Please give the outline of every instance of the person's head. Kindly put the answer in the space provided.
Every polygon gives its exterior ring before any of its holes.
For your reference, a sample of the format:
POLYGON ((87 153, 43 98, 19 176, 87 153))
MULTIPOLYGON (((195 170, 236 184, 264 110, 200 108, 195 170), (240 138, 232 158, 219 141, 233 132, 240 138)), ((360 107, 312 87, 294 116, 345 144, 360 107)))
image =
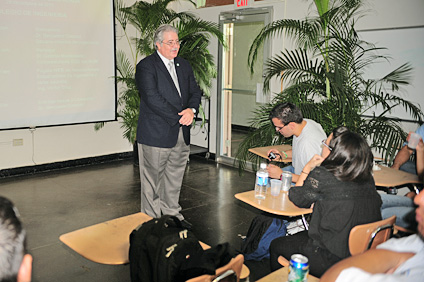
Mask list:
POLYGON ((341 127, 334 128, 332 132, 326 139, 322 140, 322 146, 321 144, 322 150, 321 156, 324 158, 328 157, 328 156, 332 150, 332 148, 330 145, 331 140, 336 137, 337 137, 343 133, 349 131, 349 129, 348 128, 344 126, 339 126, 341 127))
POLYGON ((414 199, 414 203, 418 206, 416 209, 416 220, 418 224, 417 229, 418 232, 422 239, 424 240, 424 194, 423 189, 414 199))
POLYGON ((350 131, 345 128, 341 128, 333 132, 333 136, 328 144, 331 149, 331 151, 321 165, 326 168, 335 175, 335 177, 342 181, 352 181, 357 182, 366 181, 372 178, 373 156, 371 149, 364 138, 358 134, 350 131))
POLYGON ((295 126, 302 123, 303 117, 302 113, 298 107, 291 103, 287 102, 275 105, 270 112, 269 117, 271 121, 275 127, 276 131, 277 131, 285 137, 289 137, 293 135, 295 130, 295 126))
POLYGON ((31 281, 32 259, 31 255, 27 254, 25 248, 26 235, 21 223, 17 216, 17 210, 9 200, 0 196, 0 282, 21 282, 31 281))
POLYGON ((178 35, 178 30, 170 24, 165 24, 160 26, 156 31, 154 37, 154 45, 156 50, 162 55, 169 60, 173 60, 176 56, 177 57, 180 46, 178 35))

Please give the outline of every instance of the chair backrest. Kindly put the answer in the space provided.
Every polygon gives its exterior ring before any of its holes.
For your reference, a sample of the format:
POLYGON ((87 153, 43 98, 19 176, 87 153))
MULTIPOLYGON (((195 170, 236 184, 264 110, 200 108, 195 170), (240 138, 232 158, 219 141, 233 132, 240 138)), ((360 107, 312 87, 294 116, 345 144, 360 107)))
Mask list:
POLYGON ((351 255, 354 255, 362 253, 367 250, 376 248, 377 245, 384 242, 390 238, 393 233, 393 227, 397 216, 392 216, 392 217, 379 221, 366 224, 358 225, 352 228, 350 232, 349 239, 349 248, 351 255))
POLYGON ((395 223, 394 228, 394 234, 396 234, 400 232, 401 232, 408 235, 414 234, 417 232, 414 230, 409 229, 396 225, 395 223))
POLYGON ((186 282, 205 282, 220 281, 224 281, 222 280, 213 280, 224 274, 228 271, 231 270, 235 272, 236 278, 237 279, 233 281, 239 281, 242 268, 244 260, 244 257, 241 253, 234 258, 226 265, 217 269, 215 275, 204 275, 187 280, 186 282))

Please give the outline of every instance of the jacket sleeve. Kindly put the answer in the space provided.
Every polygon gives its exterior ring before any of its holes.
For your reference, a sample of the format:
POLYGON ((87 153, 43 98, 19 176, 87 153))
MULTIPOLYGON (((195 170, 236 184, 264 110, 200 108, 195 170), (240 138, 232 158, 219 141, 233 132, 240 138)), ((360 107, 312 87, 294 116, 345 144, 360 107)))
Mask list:
POLYGON ((190 98, 188 104, 188 108, 195 108, 197 113, 198 113, 201 100, 202 92, 196 81, 192 70, 191 69, 190 82, 190 98))
POLYGON ((315 177, 314 171, 311 171, 307 178, 305 180, 303 186, 298 186, 292 187, 289 191, 289 199, 297 206, 301 208, 308 208, 320 198, 319 181, 315 177))
POLYGON ((196 80, 194 75, 193 70, 189 62, 180 58, 177 60, 183 64, 184 64, 184 69, 185 71, 183 80, 187 83, 187 85, 185 89, 187 89, 188 95, 187 101, 185 101, 184 106, 186 108, 192 108, 196 109, 196 112, 198 112, 200 103, 201 101, 202 91, 199 86, 196 80))

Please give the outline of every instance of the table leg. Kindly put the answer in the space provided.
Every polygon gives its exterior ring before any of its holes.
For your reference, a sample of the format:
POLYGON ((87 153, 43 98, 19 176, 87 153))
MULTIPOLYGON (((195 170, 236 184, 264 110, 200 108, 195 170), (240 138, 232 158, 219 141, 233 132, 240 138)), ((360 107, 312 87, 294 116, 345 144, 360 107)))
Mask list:
POLYGON ((387 194, 397 195, 397 191, 398 192, 396 187, 387 187, 387 194))

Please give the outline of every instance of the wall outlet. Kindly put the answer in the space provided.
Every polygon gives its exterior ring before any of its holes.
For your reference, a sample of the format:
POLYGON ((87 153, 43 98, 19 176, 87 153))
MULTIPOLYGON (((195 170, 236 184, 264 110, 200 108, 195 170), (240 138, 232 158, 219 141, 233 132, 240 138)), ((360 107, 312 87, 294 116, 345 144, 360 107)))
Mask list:
POLYGON ((13 144, 12 142, 13 146, 23 146, 23 139, 13 139, 13 144))

